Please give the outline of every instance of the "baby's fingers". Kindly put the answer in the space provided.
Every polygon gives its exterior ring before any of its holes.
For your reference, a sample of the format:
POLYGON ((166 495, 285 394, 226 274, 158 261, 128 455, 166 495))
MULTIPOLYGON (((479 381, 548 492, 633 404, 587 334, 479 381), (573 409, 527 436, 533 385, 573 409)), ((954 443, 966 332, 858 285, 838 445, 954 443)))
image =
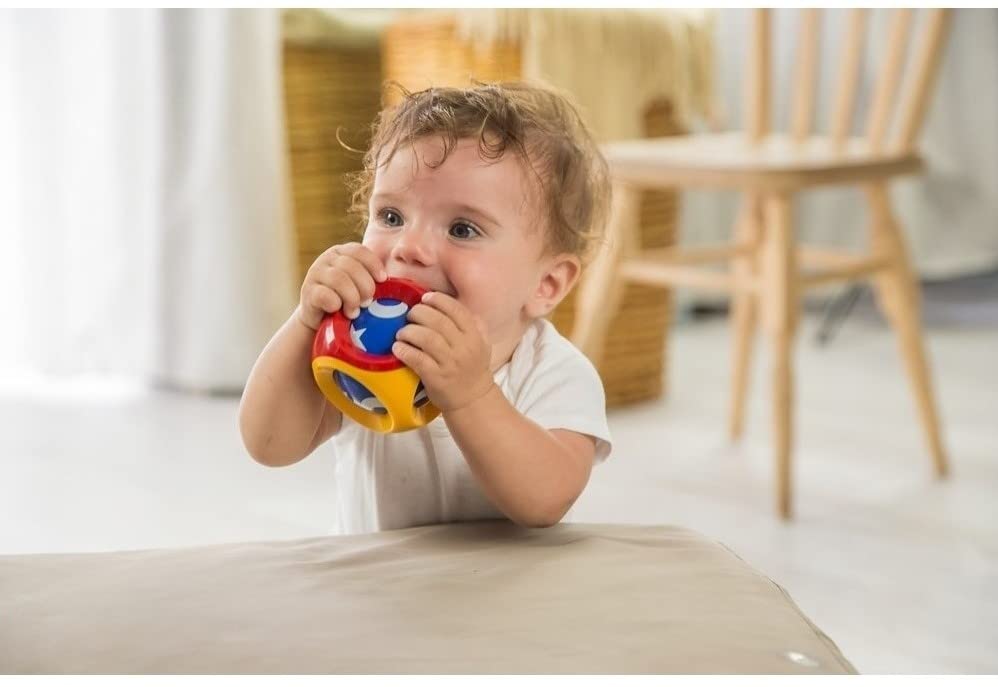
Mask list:
POLYGON ((438 365, 444 365, 452 356, 451 348, 445 338, 438 332, 426 326, 411 324, 405 326, 398 331, 397 340, 404 342, 422 351, 438 365))
POLYGON ((337 292, 324 284, 317 283, 312 286, 310 297, 310 304, 326 313, 333 313, 339 311, 343 304, 343 301, 337 292))
POLYGON ((317 329, 326 313, 332 313, 338 311, 342 305, 342 301, 336 291, 318 282, 312 281, 303 286, 301 301, 300 317, 303 323, 313 330, 317 329))
MULTIPOLYGON (((367 302, 368 298, 364 293, 367 289, 358 286, 351 274, 343 269, 330 267, 321 277, 319 281, 323 285, 334 291, 341 300, 341 310, 348 318, 355 318, 359 313, 359 308, 367 302)), ((373 286, 369 290, 373 294, 373 286)))
POLYGON ((336 246, 332 249, 336 254, 352 259, 361 264, 372 278, 374 281, 381 282, 387 280, 387 274, 381 260, 367 247, 359 243, 350 243, 336 246))

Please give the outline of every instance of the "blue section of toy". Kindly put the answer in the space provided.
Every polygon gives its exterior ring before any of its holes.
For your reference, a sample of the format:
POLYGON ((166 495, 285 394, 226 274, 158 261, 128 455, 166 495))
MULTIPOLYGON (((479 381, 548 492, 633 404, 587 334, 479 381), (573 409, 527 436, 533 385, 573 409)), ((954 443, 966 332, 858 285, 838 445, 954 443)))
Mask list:
POLYGON ((386 355, 390 353, 398 331, 406 325, 409 306, 400 300, 384 298, 374 301, 368 308, 362 308, 359 315, 351 324, 350 332, 352 343, 360 350, 373 355, 386 355))

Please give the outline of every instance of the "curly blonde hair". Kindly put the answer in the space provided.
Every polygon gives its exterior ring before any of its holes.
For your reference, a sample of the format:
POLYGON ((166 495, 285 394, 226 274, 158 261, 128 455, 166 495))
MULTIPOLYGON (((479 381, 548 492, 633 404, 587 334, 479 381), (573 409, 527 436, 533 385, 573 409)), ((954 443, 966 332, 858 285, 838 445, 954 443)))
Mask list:
POLYGON ((432 166, 441 165, 461 139, 478 139, 479 152, 483 160, 499 160, 509 149, 515 153, 538 180, 540 203, 546 214, 547 248, 555 253, 571 253, 586 261, 603 234, 610 204, 610 189, 607 164, 577 110, 568 97, 550 88, 518 82, 479 83, 467 88, 431 88, 415 93, 396 85, 403 95, 400 103, 381 112, 374 123, 371 142, 364 156, 362 171, 352 177, 353 199, 351 210, 366 221, 369 201, 378 167, 387 164, 401 147, 427 137, 438 136, 444 144, 443 157, 432 166))

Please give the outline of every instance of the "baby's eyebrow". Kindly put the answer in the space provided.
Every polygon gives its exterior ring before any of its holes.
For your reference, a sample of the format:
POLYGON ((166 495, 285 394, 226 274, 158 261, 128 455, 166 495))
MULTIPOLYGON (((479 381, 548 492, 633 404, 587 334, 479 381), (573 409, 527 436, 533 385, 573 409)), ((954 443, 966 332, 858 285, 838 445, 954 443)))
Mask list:
POLYGON ((497 227, 502 225, 493 216, 480 208, 472 205, 464 204, 457 204, 453 206, 454 211, 460 214, 469 214, 478 216, 497 227))
POLYGON ((404 199, 403 195, 385 191, 374 193, 371 197, 371 201, 386 202, 392 203, 390 202, 398 203, 404 199))

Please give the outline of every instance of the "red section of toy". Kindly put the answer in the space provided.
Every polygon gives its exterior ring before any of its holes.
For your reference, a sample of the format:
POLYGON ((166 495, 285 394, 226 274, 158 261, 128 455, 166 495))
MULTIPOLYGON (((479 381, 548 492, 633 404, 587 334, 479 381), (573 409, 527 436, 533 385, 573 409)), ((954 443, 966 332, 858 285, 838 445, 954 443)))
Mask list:
MULTIPOLYGON (((325 317, 318 328, 312 349, 312 359, 322 356, 327 356, 337 358, 359 368, 374 371, 386 371, 402 367, 402 363, 392 353, 374 354, 359 349, 355 344, 351 330, 354 322, 339 311, 325 317)), ((391 299, 400 301, 410 308, 419 303, 426 289, 414 281, 400 278, 390 278, 376 285, 374 300, 391 299)))

